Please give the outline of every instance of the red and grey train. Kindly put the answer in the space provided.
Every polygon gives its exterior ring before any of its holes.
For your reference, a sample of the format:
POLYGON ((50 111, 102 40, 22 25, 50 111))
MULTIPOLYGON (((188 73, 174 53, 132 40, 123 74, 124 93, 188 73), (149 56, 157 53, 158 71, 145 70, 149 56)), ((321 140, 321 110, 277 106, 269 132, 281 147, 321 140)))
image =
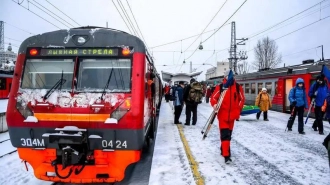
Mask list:
POLYGON ((13 78, 12 74, 0 74, 0 99, 8 99, 11 88, 12 82, 12 76, 13 78))
POLYGON ((120 181, 124 178, 125 169, 130 165, 140 160, 144 144, 154 137, 157 128, 156 115, 161 103, 162 94, 162 83, 154 65, 153 60, 147 52, 145 44, 139 38, 124 32, 112 29, 95 27, 83 27, 67 30, 62 30, 45 33, 28 38, 21 44, 15 68, 6 116, 12 145, 17 148, 19 157, 33 167, 35 176, 39 179, 56 182, 81 183, 110 183, 120 181))
MULTIPOLYGON (((289 107, 290 103, 288 99, 289 92, 291 88, 295 86, 295 83, 298 78, 302 78, 305 83, 306 93, 308 93, 310 87, 314 82, 316 80, 316 76, 320 75, 322 69, 322 65, 326 65, 329 69, 330 63, 330 59, 323 62, 314 62, 313 60, 303 61, 302 64, 272 69, 261 71, 245 74, 235 76, 236 81, 241 85, 244 91, 246 100, 245 99, 245 104, 250 105, 254 105, 256 97, 263 87, 267 88, 268 92, 271 96, 272 102, 272 110, 283 112, 289 112, 289 107)), ((209 80, 211 81, 220 81, 222 77, 216 77, 209 80)), ((307 101, 310 101, 309 97, 307 101)))

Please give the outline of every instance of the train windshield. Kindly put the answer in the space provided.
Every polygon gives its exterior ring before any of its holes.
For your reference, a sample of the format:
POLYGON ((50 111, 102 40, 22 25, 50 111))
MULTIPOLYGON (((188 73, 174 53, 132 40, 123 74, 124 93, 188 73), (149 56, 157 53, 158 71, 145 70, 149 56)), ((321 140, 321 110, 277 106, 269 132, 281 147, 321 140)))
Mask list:
POLYGON ((71 59, 27 59, 25 66, 21 87, 29 89, 51 89, 61 78, 63 73, 63 78, 66 82, 62 85, 61 89, 71 89, 72 85, 72 81, 74 68, 74 61, 71 59))
POLYGON ((130 92, 131 88, 131 59, 83 59, 79 65, 78 79, 77 90, 79 91, 83 91, 102 92, 105 88, 105 91, 109 92, 130 92))

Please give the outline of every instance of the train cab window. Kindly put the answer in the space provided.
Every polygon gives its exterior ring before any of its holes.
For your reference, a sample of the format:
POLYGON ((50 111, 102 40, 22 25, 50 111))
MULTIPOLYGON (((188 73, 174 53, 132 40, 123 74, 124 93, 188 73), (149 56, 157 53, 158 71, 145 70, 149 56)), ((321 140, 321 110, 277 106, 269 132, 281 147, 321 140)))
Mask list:
POLYGON ((251 83, 251 94, 255 94, 256 92, 256 84, 255 83, 251 83))
POLYGON ((272 82, 266 82, 265 85, 266 88, 268 93, 271 94, 272 92, 272 82))
POLYGON ((261 91, 263 87, 263 83, 258 83, 258 93, 261 92, 261 91))
POLYGON ((245 93, 248 94, 249 92, 250 87, 248 83, 246 83, 245 86, 245 93))
POLYGON ((6 88, 6 78, 0 78, 0 90, 5 90, 6 88))
POLYGON ((79 65, 77 90, 82 91, 101 92, 107 85, 108 80, 109 82, 108 87, 106 90, 114 92, 129 92, 131 88, 131 59, 83 59, 79 65))
POLYGON ((31 89, 51 89, 61 78, 63 72, 63 78, 67 81, 62 85, 62 89, 71 89, 72 83, 73 74, 74 66, 74 61, 71 59, 28 59, 25 64, 24 73, 22 79, 22 83, 21 87, 31 89))
POLYGON ((278 82, 275 82, 275 95, 279 94, 278 93, 278 82))

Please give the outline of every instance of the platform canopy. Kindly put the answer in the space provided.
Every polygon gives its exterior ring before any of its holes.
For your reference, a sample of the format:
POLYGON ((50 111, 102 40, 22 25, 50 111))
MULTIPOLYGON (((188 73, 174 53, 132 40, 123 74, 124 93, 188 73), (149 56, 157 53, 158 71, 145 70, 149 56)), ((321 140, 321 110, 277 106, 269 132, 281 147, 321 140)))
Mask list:
POLYGON ((161 70, 162 74, 162 78, 164 82, 171 83, 169 82, 173 83, 181 81, 187 82, 189 83, 191 78, 193 78, 201 74, 202 72, 203 71, 198 72, 188 73, 173 73, 162 71, 161 70))

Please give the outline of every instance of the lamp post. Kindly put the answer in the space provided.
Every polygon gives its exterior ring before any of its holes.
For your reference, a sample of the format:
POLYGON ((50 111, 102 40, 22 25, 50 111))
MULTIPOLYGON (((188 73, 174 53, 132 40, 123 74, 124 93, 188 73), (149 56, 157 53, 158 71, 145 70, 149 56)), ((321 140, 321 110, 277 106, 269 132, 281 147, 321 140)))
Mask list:
POLYGON ((321 47, 322 53, 322 59, 320 60, 324 61, 324 56, 323 49, 323 45, 317 47, 317 48, 321 47))

